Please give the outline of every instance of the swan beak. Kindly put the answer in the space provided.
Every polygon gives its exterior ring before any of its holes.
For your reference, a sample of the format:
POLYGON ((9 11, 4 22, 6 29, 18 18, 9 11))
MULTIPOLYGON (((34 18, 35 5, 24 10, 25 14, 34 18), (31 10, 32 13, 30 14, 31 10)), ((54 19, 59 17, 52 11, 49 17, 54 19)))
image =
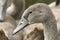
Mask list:
POLYGON ((13 31, 13 35, 14 35, 25 28, 27 25, 28 27, 28 22, 26 20, 22 21, 20 19, 20 22, 17 26, 15 30, 13 31))

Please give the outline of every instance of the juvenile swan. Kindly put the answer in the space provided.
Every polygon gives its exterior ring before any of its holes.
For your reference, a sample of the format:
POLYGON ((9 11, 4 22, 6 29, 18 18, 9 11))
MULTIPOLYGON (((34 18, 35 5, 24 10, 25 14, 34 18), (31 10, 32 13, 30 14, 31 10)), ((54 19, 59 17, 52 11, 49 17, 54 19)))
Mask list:
POLYGON ((18 18, 21 18, 21 15, 22 15, 23 11, 25 10, 25 0, 8 0, 8 5, 9 7, 7 8, 6 13, 14 17, 13 18, 18 19, 18 18), (9 4, 10 3, 10 4, 9 4), (9 5, 10 5, 10 6, 9 5))
MULTIPOLYGON (((12 33, 14 29, 15 29, 17 24, 15 20, 9 15, 6 15, 7 4, 7 0, 0 0, 0 8, 3 8, 1 9, 0 10, 0 17, 3 18, 4 16, 3 22, 0 22, 0 29, 2 27, 3 28, 5 33, 9 40, 22 40, 22 34, 24 33, 20 32, 17 34, 13 36, 12 33)), ((0 37, 0 39, 1 39, 1 38, 0 37)))
POLYGON ((39 3, 35 4, 27 8, 24 12, 21 18, 20 22, 17 27, 14 31, 13 34, 14 34, 18 31, 16 30, 21 30, 26 27, 27 24, 42 23, 44 26, 44 37, 45 39, 43 40, 58 40, 57 31, 57 26, 55 18, 52 12, 48 6, 46 4, 42 3, 39 3))

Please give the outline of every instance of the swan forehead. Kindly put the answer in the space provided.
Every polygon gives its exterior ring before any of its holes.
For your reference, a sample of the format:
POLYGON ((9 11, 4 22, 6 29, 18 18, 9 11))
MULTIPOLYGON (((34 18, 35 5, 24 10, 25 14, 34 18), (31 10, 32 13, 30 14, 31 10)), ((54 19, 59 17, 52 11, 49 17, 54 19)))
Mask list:
POLYGON ((46 13, 47 12, 51 12, 50 8, 45 4, 43 3, 38 3, 33 5, 32 5, 25 10, 24 14, 29 14, 31 12, 38 12, 38 13, 42 11, 46 13))
POLYGON ((32 10, 36 8, 46 8, 44 9, 48 8, 46 4, 42 3, 38 3, 33 5, 32 5, 28 7, 28 10, 32 10))

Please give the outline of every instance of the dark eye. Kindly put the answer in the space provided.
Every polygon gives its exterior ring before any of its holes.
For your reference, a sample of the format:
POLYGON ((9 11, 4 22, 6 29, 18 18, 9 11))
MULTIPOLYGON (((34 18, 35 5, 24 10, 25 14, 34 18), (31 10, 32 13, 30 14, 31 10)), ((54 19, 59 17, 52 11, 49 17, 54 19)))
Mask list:
POLYGON ((29 13, 33 13, 31 12, 33 11, 29 12, 29 13))

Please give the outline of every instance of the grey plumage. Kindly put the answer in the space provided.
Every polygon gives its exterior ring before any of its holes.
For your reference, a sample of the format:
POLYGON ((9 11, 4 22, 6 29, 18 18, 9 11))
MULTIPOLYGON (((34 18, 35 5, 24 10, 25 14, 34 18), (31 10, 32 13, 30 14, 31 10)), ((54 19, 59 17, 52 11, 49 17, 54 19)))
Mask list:
MULTIPOLYGON (((58 35, 57 35, 57 23, 56 23, 56 20, 55 17, 52 12, 51 9, 45 4, 44 3, 38 3, 33 5, 29 7, 24 12, 21 19, 23 19, 25 15, 26 16, 26 14, 29 14, 31 12, 31 14, 28 17, 27 19, 29 20, 26 22, 25 23, 28 23, 28 24, 41 23, 44 25, 44 37, 46 38, 44 40, 58 40, 58 35)), ((20 23, 18 24, 18 26, 17 26, 16 30, 19 28, 19 26, 22 27, 19 25, 22 22, 22 26, 24 22, 23 22, 24 20, 23 21, 20 21, 20 23)), ((27 25, 27 24, 26 24, 27 25)), ((21 28, 20 28, 21 29, 21 28)), ((23 28, 22 28, 23 29, 23 28)))

